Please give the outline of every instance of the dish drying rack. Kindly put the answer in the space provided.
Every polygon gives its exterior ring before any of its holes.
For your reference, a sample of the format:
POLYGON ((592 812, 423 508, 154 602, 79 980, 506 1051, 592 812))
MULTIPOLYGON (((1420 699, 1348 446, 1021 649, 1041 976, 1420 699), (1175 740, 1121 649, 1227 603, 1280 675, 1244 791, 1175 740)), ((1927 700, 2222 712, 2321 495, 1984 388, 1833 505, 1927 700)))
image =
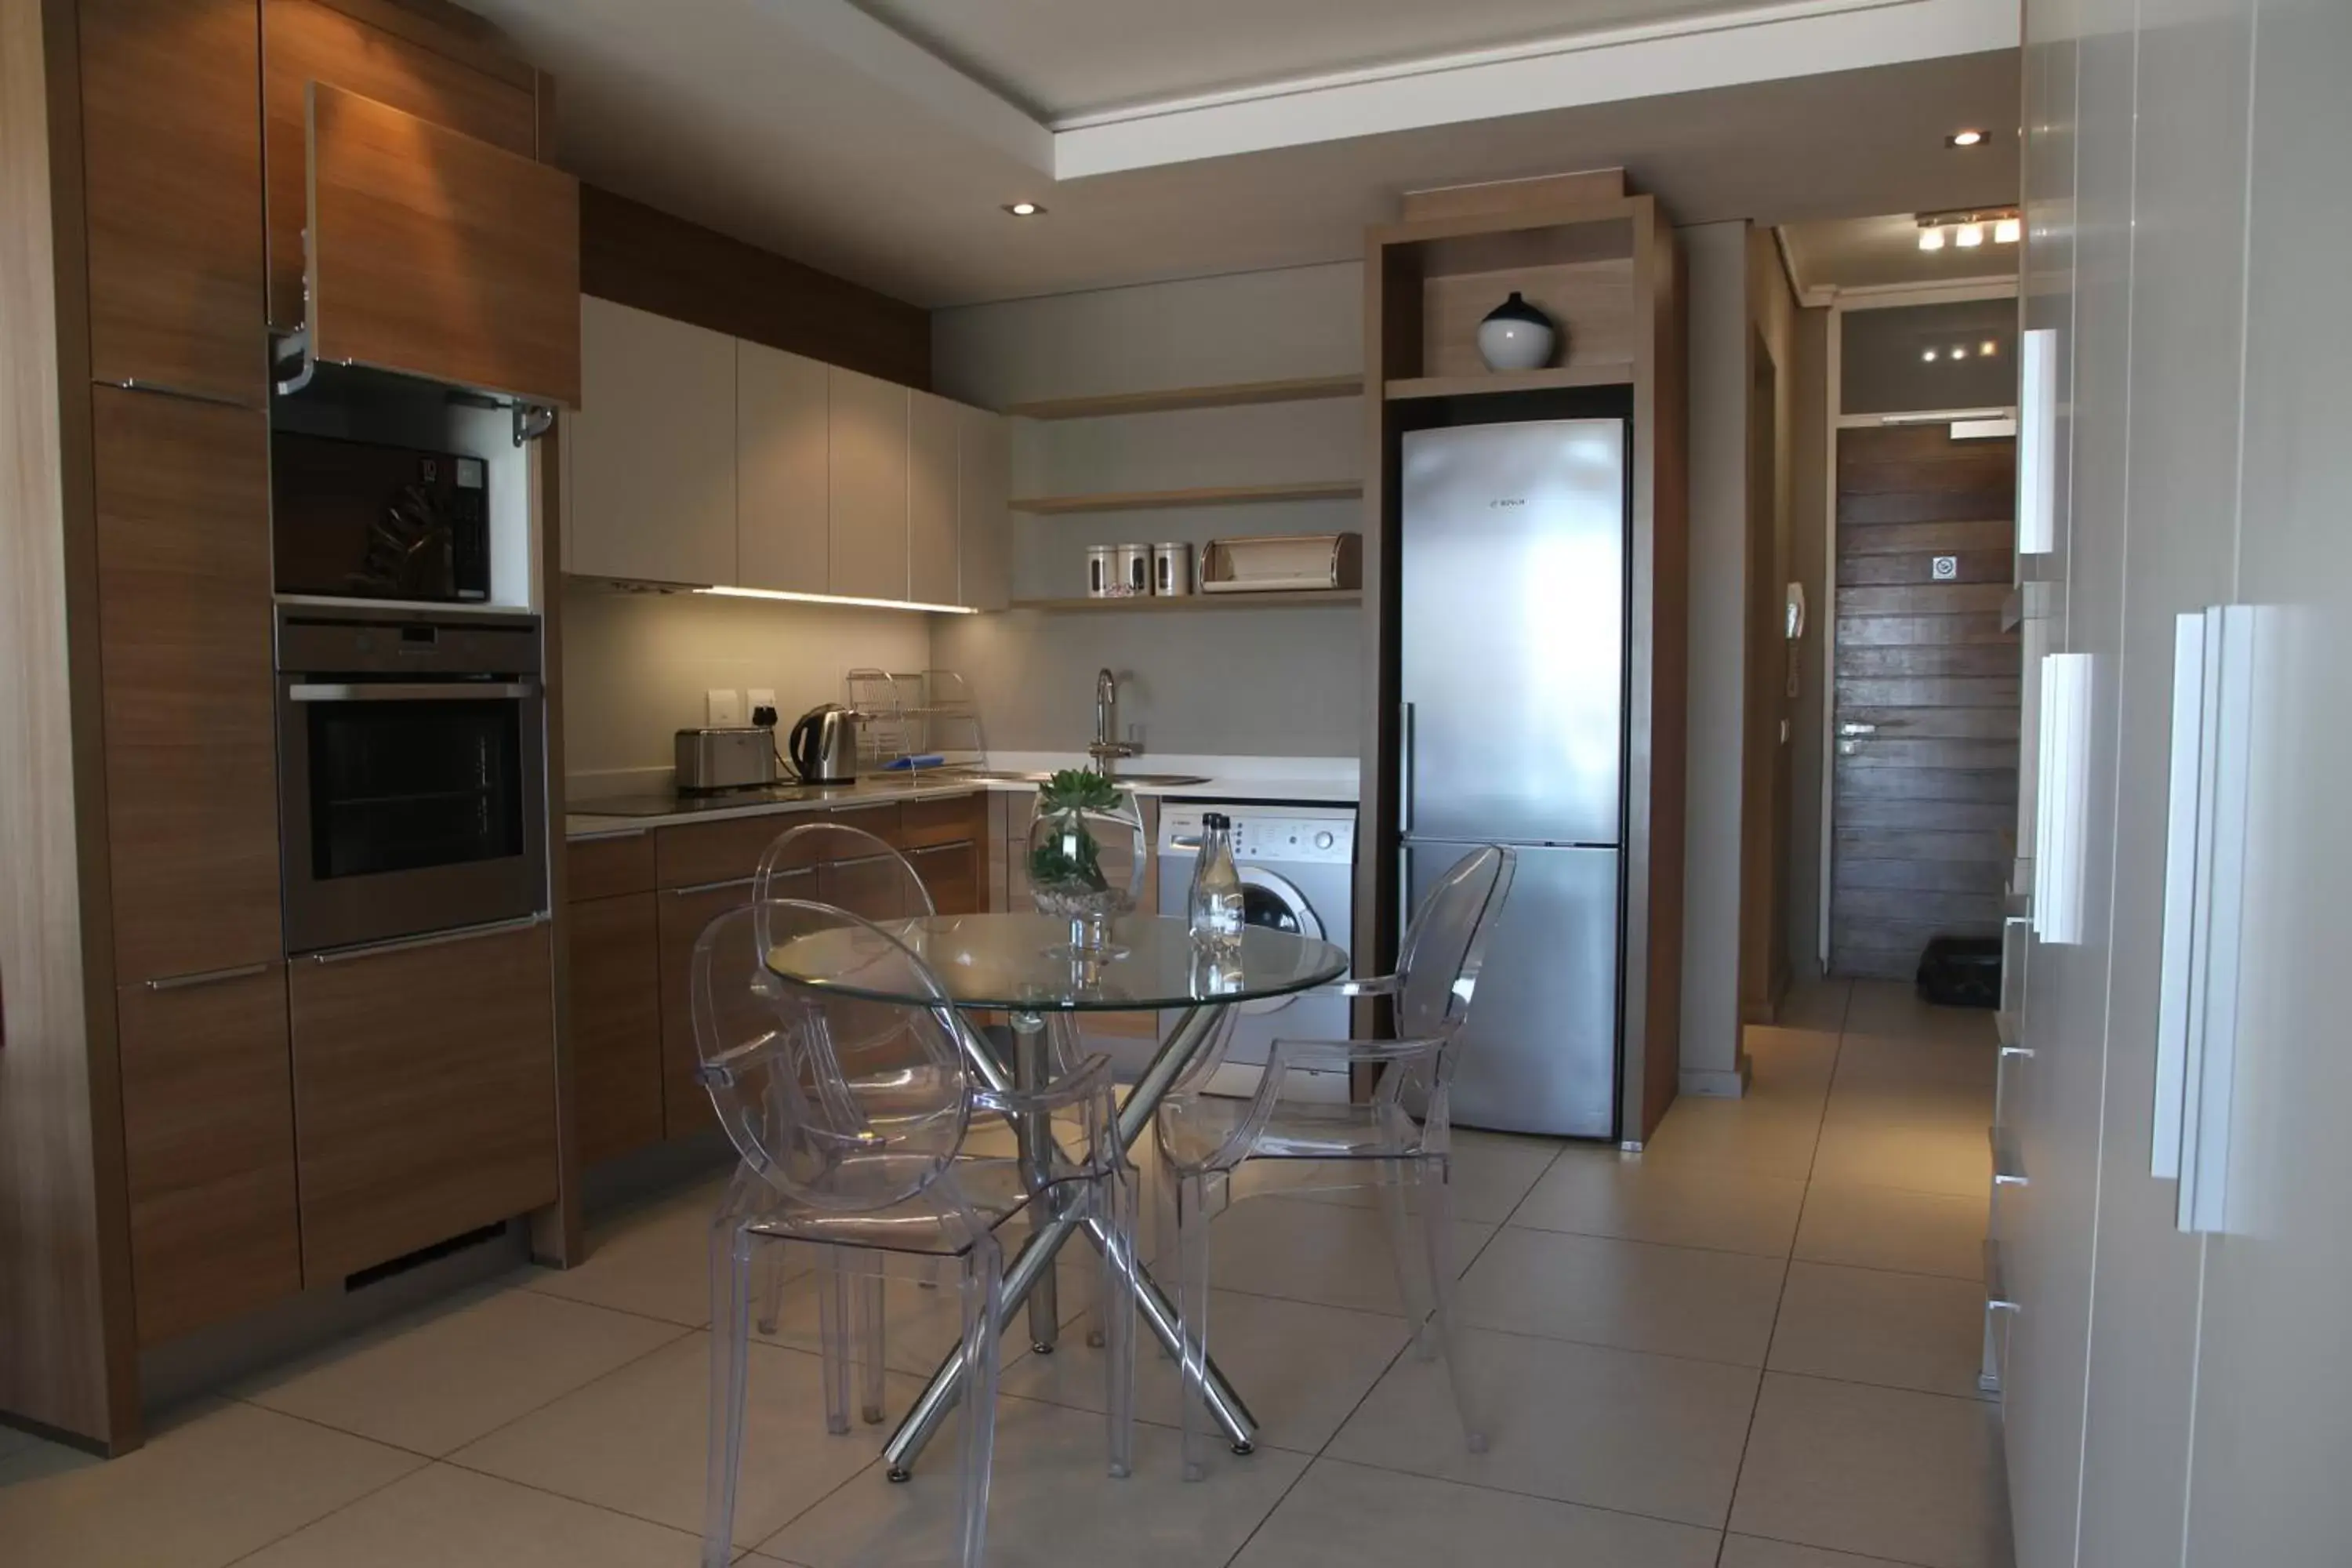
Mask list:
POLYGON ((856 668, 845 675, 845 703, 859 716, 858 754, 861 771, 885 771, 909 759, 938 757, 940 762, 921 767, 921 773, 976 770, 985 765, 986 747, 978 709, 962 677, 953 670, 931 669, 917 672, 890 672, 877 668, 856 668))

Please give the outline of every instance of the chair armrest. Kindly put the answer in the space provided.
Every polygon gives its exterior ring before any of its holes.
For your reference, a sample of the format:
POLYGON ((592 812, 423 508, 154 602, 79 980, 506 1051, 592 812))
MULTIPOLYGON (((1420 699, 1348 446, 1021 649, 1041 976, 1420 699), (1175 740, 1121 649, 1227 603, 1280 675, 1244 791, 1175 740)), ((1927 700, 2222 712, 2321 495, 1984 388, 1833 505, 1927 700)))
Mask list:
POLYGON ((1288 1068, 1323 1068, 1413 1061, 1436 1055, 1445 1042, 1439 1037, 1386 1040, 1338 1040, 1283 1039, 1276 1042, 1282 1062, 1288 1068))
POLYGON ((973 1088, 973 1105, 1008 1114, 1048 1112, 1076 1105, 1094 1097, 1113 1091, 1112 1059, 1104 1052, 1090 1055, 1076 1071, 1056 1078, 1053 1082, 1034 1089, 973 1088))
POLYGON ((1331 986, 1328 990, 1340 995, 1352 998, 1399 994, 1403 980, 1398 973, 1351 978, 1331 986))

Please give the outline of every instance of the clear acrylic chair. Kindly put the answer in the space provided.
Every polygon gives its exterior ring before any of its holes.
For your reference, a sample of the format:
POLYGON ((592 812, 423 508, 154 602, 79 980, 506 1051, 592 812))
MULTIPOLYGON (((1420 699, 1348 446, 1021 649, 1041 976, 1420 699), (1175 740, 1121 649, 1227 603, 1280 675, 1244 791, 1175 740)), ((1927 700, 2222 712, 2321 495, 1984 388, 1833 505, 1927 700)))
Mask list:
POLYGON ((1003 1254, 995 1231, 1008 1219, 1035 1206, 1102 1222, 1106 1296, 1121 1301, 1108 1349, 1108 1437, 1112 1474, 1132 1468, 1134 1182, 1119 1138, 1107 1058, 1033 1094, 992 1089, 974 1038, 932 972, 893 933, 848 911, 808 901, 775 900, 723 913, 706 927, 694 950, 691 1000, 700 1079, 740 1157, 712 1230, 712 1392, 704 1564, 729 1563, 743 1437, 751 1280, 761 1245, 799 1241, 823 1248, 826 1263, 816 1278, 828 1431, 849 1432, 849 1369, 860 1357, 879 1367, 878 1319, 852 1325, 850 1280, 942 1258, 959 1266, 964 1417, 961 1456, 960 1561, 971 1568, 982 1563, 992 1440, 1003 1254), (761 934, 776 946, 825 942, 855 967, 860 991, 909 1000, 887 1002, 785 984, 766 969, 761 934), (1032 1116, 1059 1117, 1077 1127, 1070 1144, 1055 1141, 1041 1162, 970 1157, 964 1150, 974 1125, 1032 1116))
POLYGON ((1486 948, 1508 894, 1516 864, 1512 849, 1486 846, 1464 858, 1429 889, 1409 924, 1395 973, 1339 986, 1346 995, 1391 998, 1397 1038, 1380 1040, 1276 1040, 1255 1095, 1243 1100, 1202 1093, 1230 1039, 1230 1023, 1161 1104, 1156 1121, 1157 1142, 1175 1215, 1183 1390, 1181 1425, 1184 1475, 1190 1480, 1202 1475, 1207 1430, 1201 1392, 1207 1352, 1210 1219, 1234 1194, 1233 1177, 1245 1161, 1291 1162, 1289 1189, 1378 1187, 1386 1212, 1399 1288, 1423 1359, 1444 1355, 1468 1447, 1483 1453, 1486 1438, 1457 1352, 1453 1300, 1455 1277, 1448 1094, 1486 948), (1285 1079, 1291 1069, 1345 1069, 1376 1068, 1381 1075, 1369 1104, 1339 1104, 1284 1099, 1285 1079), (1419 1207, 1418 1237, 1407 1207, 1419 1207))

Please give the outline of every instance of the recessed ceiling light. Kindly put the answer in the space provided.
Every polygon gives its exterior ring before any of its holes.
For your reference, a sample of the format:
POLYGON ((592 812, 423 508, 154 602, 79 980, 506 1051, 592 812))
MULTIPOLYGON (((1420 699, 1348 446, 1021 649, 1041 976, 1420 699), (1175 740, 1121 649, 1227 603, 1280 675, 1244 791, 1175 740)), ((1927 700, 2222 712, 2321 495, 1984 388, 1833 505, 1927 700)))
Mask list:
POLYGON ((1997 353, 1998 343, 1996 340, 1984 340, 1979 346, 1979 353, 1981 356, 1989 357, 1997 353))
POLYGON ((1044 215, 1045 210, 1041 205, 1026 200, 1006 204, 1003 210, 1016 217, 1028 217, 1044 215))
POLYGON ((1925 363, 1935 363, 1939 359, 1938 352, 1931 347, 1923 351, 1922 358, 1925 363))
POLYGON ((1982 130, 1970 128, 1961 130, 1946 137, 1947 145, 1955 148, 1969 148, 1984 143, 1988 134, 1982 130))
POLYGON ((1955 345, 1950 352, 1950 357, 1956 361, 1964 359, 1968 357, 1968 347, 1964 345, 1955 345))

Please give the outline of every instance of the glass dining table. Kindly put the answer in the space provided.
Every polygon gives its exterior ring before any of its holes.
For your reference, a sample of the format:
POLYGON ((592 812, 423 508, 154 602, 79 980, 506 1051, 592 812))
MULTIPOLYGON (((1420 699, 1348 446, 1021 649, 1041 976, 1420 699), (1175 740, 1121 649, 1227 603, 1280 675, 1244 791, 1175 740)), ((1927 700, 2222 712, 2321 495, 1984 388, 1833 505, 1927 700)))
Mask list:
MULTIPOLYGON (((1332 984, 1349 971, 1349 954, 1330 943, 1276 930, 1247 927, 1236 950, 1213 956, 1195 948, 1183 920, 1136 914, 1118 921, 1107 949, 1090 953, 1072 950, 1070 921, 1038 913, 985 913, 929 917, 884 924, 929 966, 960 1011, 1004 1011, 1013 1021, 1013 1059, 1005 1062, 979 1029, 967 1031, 971 1070, 993 1087, 1039 1087, 1054 1069, 1048 1020, 1074 1024, 1086 1012, 1160 1012, 1176 1017, 1120 1107, 1118 1135, 1129 1149, 1150 1131, 1162 1098, 1201 1060, 1232 1006, 1332 984)), ((1026 1306, 1033 1347, 1050 1352, 1057 1333, 1054 1264, 1061 1247, 1081 1228, 1098 1249, 1104 1244, 1096 1221, 1059 1217, 1037 1221, 1005 1272, 1002 1307, 1006 1328, 1026 1306)), ((767 956, 768 970, 789 984, 881 1001, 926 1005, 930 998, 868 988, 870 971, 858 943, 829 931, 777 946, 767 956)), ((883 1450, 888 1475, 900 1481, 959 1396, 961 1350, 949 1353, 883 1450)), ((1238 1454, 1252 1452, 1256 1422, 1213 1363, 1205 1377, 1208 1409, 1238 1454)), ((1171 1355, 1181 1355, 1175 1307, 1138 1261, 1136 1299, 1147 1326, 1171 1355)), ((1024 1160, 1038 1161, 1049 1128, 1019 1128, 1024 1160)))

